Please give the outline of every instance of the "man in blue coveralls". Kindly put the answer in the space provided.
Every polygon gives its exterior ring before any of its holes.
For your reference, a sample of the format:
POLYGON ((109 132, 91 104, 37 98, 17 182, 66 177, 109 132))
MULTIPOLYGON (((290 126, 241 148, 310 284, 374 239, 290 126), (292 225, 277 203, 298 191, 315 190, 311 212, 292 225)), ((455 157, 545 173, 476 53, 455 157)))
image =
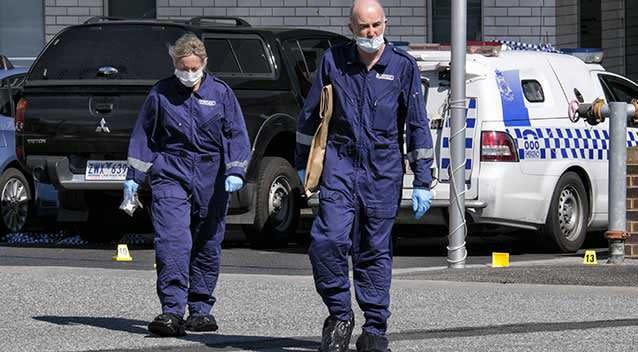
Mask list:
POLYGON ((241 109, 231 88, 215 77, 205 72, 207 54, 203 43, 193 34, 185 34, 169 50, 175 66, 174 76, 160 81, 152 88, 140 112, 131 136, 128 153, 129 168, 124 188, 125 197, 131 197, 148 177, 152 194, 151 214, 154 228, 157 271, 157 291, 163 311, 149 325, 150 332, 162 336, 182 336, 186 330, 199 331, 215 331, 219 327, 210 312, 215 300, 213 293, 219 274, 221 244, 224 233, 229 192, 235 192, 241 188, 250 156, 250 145, 241 109), (187 321, 182 320, 187 306, 189 313, 187 321))
POLYGON ((354 41, 327 50, 317 70, 315 79, 298 120, 296 164, 300 178, 304 178, 310 143, 319 123, 318 108, 322 86, 332 84, 334 90, 333 109, 319 193, 320 205, 318 214, 312 226, 309 253, 317 290, 329 310, 329 316, 324 323, 320 351, 347 351, 354 323, 348 272, 348 254, 352 254, 354 283, 356 298, 365 316, 362 334, 356 342, 357 351, 388 351, 388 341, 385 335, 389 314, 389 293, 392 271, 391 232, 400 202, 403 176, 402 144, 404 130, 407 138, 407 157, 414 174, 413 210, 418 219, 430 208, 432 197, 430 190, 433 151, 429 123, 426 117, 419 70, 414 59, 405 52, 386 43, 383 36, 386 25, 384 10, 378 2, 373 0, 360 0, 353 3, 350 28, 354 35, 354 41))

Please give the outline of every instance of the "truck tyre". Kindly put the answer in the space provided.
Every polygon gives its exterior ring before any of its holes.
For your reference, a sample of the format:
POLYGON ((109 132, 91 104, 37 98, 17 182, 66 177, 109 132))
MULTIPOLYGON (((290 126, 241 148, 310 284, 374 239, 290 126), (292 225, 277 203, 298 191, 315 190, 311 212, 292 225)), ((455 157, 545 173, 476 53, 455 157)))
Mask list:
POLYGON ((1 215, 0 228, 1 233, 5 234, 9 232, 19 232, 23 230, 30 219, 32 208, 32 200, 30 185, 23 173, 17 169, 13 168, 9 168, 4 171, 0 177, 0 211, 1 215))
POLYGON ((260 164, 256 186, 255 219, 254 223, 243 227, 245 234, 252 245, 261 247, 265 246, 272 247, 286 245, 288 241, 294 234, 297 228, 300 210, 301 183, 295 170, 286 159, 279 157, 264 157, 260 164))
POLYGON ((566 172, 559 180, 553 193, 550 207, 544 229, 545 236, 553 243, 553 248, 565 252, 575 252, 580 248, 586 237, 589 214, 589 203, 586 191, 582 181, 576 173, 572 172, 566 172))

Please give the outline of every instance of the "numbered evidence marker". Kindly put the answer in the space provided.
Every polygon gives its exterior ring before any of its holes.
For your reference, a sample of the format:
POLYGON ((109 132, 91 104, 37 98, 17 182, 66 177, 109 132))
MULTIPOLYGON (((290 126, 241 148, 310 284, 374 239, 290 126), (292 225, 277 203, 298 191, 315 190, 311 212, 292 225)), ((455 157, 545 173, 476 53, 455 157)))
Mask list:
POLYGON ((583 259, 583 264, 588 265, 597 265, 596 251, 594 250, 586 250, 583 259))
POLYGON ((126 244, 118 244, 116 255, 112 257, 114 261, 132 261, 133 259, 130 255, 128 248, 126 244))

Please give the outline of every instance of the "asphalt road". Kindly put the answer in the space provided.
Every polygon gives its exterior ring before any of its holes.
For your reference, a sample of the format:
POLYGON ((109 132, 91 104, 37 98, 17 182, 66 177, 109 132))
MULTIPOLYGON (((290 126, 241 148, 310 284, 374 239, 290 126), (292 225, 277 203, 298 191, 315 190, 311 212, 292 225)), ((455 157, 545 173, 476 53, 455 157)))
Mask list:
MULTIPOLYGON (((216 293, 219 303, 213 308, 221 329, 215 333, 192 333, 182 338, 158 338, 147 334, 146 325, 160 311, 155 292, 154 256, 150 237, 130 237, 133 262, 113 262, 115 244, 93 245, 60 240, 61 234, 53 244, 37 234, 10 237, 43 241, 17 241, 0 243, 0 298, 0 351, 316 351, 326 311, 315 291, 304 244, 292 244, 282 249, 252 249, 238 232, 230 230, 224 245, 221 276, 216 293)), ((624 266, 603 265, 606 253, 600 241, 590 240, 586 248, 597 248, 599 266, 582 266, 582 253, 572 255, 546 252, 523 235, 468 238, 469 257, 466 270, 445 270, 445 238, 401 238, 395 250, 390 327, 388 333, 393 351, 634 351, 638 329, 638 316, 633 308, 638 298, 638 262, 629 259, 624 266), (512 267, 496 269, 488 266, 492 250, 511 252, 512 267)), ((351 347, 359 333, 363 318, 352 297, 357 323, 351 347)))
MULTIPOLYGON (((118 243, 97 244, 72 241, 74 234, 46 233, 34 232, 17 235, 10 235, 0 239, 0 266, 56 266, 90 268, 106 268, 128 270, 153 270, 154 254, 151 234, 125 236, 122 243, 126 243, 134 260, 130 262, 114 262, 112 258, 118 243)), ((307 254, 307 243, 292 243, 283 248, 251 248, 239 228, 230 227, 223 244, 222 261, 222 272, 229 273, 286 275, 312 275, 311 269, 307 254)), ((532 233, 522 233, 513 235, 481 236, 469 236, 467 247, 468 253, 467 266, 490 264, 492 252, 509 252, 512 263, 557 260, 581 256, 577 255, 549 252, 539 245, 532 233)), ((396 240, 394 255, 394 269, 427 268, 444 268, 447 264, 446 237, 428 237, 415 233, 403 233, 404 236, 396 240)), ((593 234, 586 248, 598 248, 600 256, 605 256, 606 252, 601 241, 596 241, 593 234)))

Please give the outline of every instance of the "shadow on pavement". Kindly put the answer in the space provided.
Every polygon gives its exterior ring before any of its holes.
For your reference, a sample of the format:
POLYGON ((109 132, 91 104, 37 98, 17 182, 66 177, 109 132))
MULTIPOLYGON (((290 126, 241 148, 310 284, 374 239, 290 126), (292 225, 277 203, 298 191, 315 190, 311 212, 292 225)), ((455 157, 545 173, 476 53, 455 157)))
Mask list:
MULTIPOLYGON (((212 348, 226 348, 247 349, 257 351, 279 351, 283 352, 288 351, 292 348, 314 350, 318 350, 320 337, 305 337, 295 338, 259 336, 226 335, 214 333, 193 333, 176 339, 193 342, 198 342, 207 347, 212 348)), ((142 335, 147 338, 152 338, 163 339, 160 337, 149 334, 147 329, 148 321, 122 318, 106 317, 64 316, 34 316, 33 319, 58 325, 82 325, 102 328, 115 331, 119 331, 142 335)), ((200 350, 196 347, 179 346, 176 350, 183 351, 200 350)), ((153 350, 158 349, 155 346, 153 350)))
POLYGON ((469 327, 459 327, 444 329, 420 330, 414 330, 395 333, 390 333, 388 338, 392 341, 409 340, 421 340, 446 338, 469 337, 495 335, 549 332, 555 332, 577 330, 626 327, 638 326, 638 319, 618 319, 616 320, 605 320, 574 322, 539 322, 485 326, 469 327))

